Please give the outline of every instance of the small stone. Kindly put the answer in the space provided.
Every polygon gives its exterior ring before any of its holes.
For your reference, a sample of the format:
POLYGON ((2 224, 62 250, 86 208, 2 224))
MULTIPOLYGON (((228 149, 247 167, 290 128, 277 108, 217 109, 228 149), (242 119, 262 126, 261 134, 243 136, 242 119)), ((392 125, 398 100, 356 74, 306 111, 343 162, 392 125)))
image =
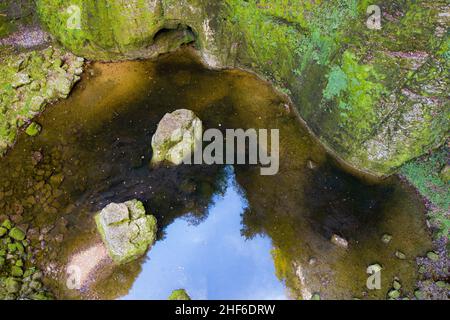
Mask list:
POLYGON ((427 257, 431 260, 435 262, 439 260, 439 255, 435 252, 428 252, 427 255, 427 257))
POLYGON ((191 300, 190 296, 187 293, 185 289, 177 289, 179 290, 174 290, 169 297, 168 300, 177 300, 181 301, 182 300, 191 300))
POLYGON ((42 288, 42 283, 38 281, 34 280, 30 282, 30 288, 35 289, 33 290, 38 290, 42 288))
POLYGON ((317 263, 317 259, 313 257, 311 257, 308 262, 309 264, 309 265, 313 266, 317 263))
POLYGON ((348 247, 348 241, 345 239, 335 234, 331 237, 331 242, 336 245, 343 248, 347 249, 348 247))
POLYGON ((22 277, 23 275, 23 271, 21 267, 16 266, 12 266, 11 269, 11 275, 15 277, 22 277))
POLYGON ((386 244, 390 243, 390 242, 392 239, 392 235, 386 234, 384 234, 381 239, 382 242, 386 244))
POLYGON ((421 300, 423 300, 424 296, 422 291, 421 290, 417 290, 414 293, 414 297, 415 295, 416 299, 421 300))
POLYGON ((400 282, 396 280, 394 280, 393 284, 393 288, 396 290, 400 290, 401 288, 402 287, 400 282))
POLYGON ((312 160, 308 160, 307 163, 307 168, 311 170, 313 170, 317 168, 317 164, 313 161, 312 160))
POLYGON ((400 292, 397 290, 391 290, 390 292, 389 290, 388 297, 394 299, 398 299, 400 296, 400 292))
POLYGON ((442 170, 441 169, 440 175, 441 179, 446 183, 449 183, 450 181, 450 165, 446 164, 442 170))
POLYGON ((395 254, 396 257, 401 260, 405 260, 406 259, 406 255, 402 252, 400 251, 396 251, 395 254))
POLYGON ((10 229, 12 228, 12 224, 10 220, 8 220, 8 219, 4 221, 1 226, 9 230, 10 229))
POLYGON ((5 280, 5 284, 6 290, 7 292, 12 294, 17 293, 20 291, 21 286, 19 282, 15 279, 11 277, 5 280))
POLYGON ((38 135, 41 132, 42 128, 40 125, 34 122, 32 122, 27 128, 25 131, 26 134, 32 137, 34 137, 38 135))
POLYGON ((321 300, 321 297, 319 293, 314 293, 316 294, 313 294, 310 300, 314 300, 317 301, 321 300))
POLYGON ((43 154, 39 151, 34 151, 32 155, 32 158, 36 164, 40 163, 43 159, 43 154))
POLYGON ((20 72, 18 73, 16 73, 13 80, 11 85, 12 85, 13 88, 18 88, 24 85, 30 84, 32 80, 31 79, 28 74, 20 72))
POLYGON ((52 187, 54 188, 58 188, 64 180, 64 175, 60 173, 58 174, 52 175, 49 182, 52 187))
POLYGON ((15 240, 20 241, 24 240, 25 238, 25 233, 20 229, 16 227, 10 230, 9 235, 9 236, 15 240))

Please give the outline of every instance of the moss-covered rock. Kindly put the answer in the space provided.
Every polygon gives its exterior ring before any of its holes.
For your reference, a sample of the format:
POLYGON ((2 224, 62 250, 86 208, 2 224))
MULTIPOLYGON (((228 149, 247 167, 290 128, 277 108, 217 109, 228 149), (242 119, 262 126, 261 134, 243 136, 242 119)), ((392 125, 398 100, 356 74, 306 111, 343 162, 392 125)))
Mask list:
POLYGON ((152 139, 152 144, 153 154, 151 163, 155 165, 163 161, 167 161, 172 164, 180 165, 185 158, 190 157, 192 153, 200 144, 202 140, 202 122, 192 111, 184 109, 180 109, 166 114, 159 123, 156 131, 152 139))
POLYGON ((11 300, 14 299, 49 299, 52 297, 42 283, 42 273, 34 267, 31 259, 32 255, 31 248, 28 244, 25 232, 18 227, 13 225, 9 220, 4 220, 1 225, 0 230, 6 230, 7 232, 0 236, 0 300, 5 299, 11 300))
POLYGON ((292 98, 300 114, 319 138, 342 158, 356 167, 379 175, 390 174, 407 161, 442 144, 449 130, 450 109, 447 101, 449 50, 446 34, 448 5, 446 1, 379 1, 382 12, 382 30, 372 30, 366 27, 368 1, 344 0, 329 1, 239 0, 214 1, 210 0, 113 1, 61 0, 37 0, 37 6, 41 19, 51 32, 68 48, 77 54, 95 59, 110 60, 151 56, 155 52, 154 41, 168 30, 191 30, 206 62, 212 66, 241 66, 252 69, 272 81, 292 98), (75 4, 80 10, 80 28, 67 27, 72 15, 67 9, 75 4))
POLYGON ((102 237, 102 239, 108 250, 110 256, 117 264, 123 264, 134 260, 142 256, 153 244, 156 239, 157 226, 156 217, 146 214, 143 204, 137 200, 132 200, 120 204, 112 203, 107 206, 95 216, 97 228, 102 237))
POLYGON ((179 290, 174 290, 168 298, 168 300, 191 300, 190 296, 187 293, 185 289, 177 289, 179 290))
MULTIPOLYGON (((14 145, 19 128, 23 126, 43 110, 46 104, 67 97, 72 87, 80 78, 84 60, 60 49, 50 47, 42 50, 25 52, 19 54, 9 51, 0 51, 0 155, 4 154, 10 146, 14 145)), ((36 135, 39 131, 39 126, 33 123, 25 130, 29 135, 36 135)))

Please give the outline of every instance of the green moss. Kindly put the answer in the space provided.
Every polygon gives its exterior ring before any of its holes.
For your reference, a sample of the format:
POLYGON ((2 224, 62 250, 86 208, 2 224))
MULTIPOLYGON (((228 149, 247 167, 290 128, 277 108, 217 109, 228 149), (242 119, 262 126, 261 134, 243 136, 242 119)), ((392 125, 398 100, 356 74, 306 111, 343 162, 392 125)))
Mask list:
POLYGON ((450 232, 450 218, 448 213, 450 209, 450 204, 449 183, 442 180, 442 178, 439 174, 441 170, 449 161, 449 151, 447 147, 444 147, 439 150, 429 155, 407 163, 401 169, 401 174, 405 176, 408 181, 417 188, 419 192, 435 206, 437 210, 431 210, 429 213, 431 220, 439 226, 438 236, 447 236, 450 232))
MULTIPOLYGON (((83 59, 76 57, 61 50, 52 47, 42 50, 17 54, 8 51, 0 53, 0 155, 4 154, 9 146, 13 145, 18 133, 18 129, 42 111, 46 104, 67 96, 75 82, 77 82, 82 71, 83 59)), ((36 124, 32 124, 27 131, 32 134, 36 134, 38 128, 36 124)))
POLYGON ((25 131, 26 134, 33 137, 38 135, 42 129, 40 125, 35 122, 32 122, 27 128, 25 131))
MULTIPOLYGON (((449 39, 445 35, 446 27, 439 16, 446 10, 445 1, 379 1, 383 15, 381 30, 372 30, 366 27, 366 10, 371 1, 342 0, 328 1, 249 0, 199 1, 179 2, 171 0, 163 0, 150 9, 145 7, 144 2, 135 0, 125 6, 120 2, 95 1, 37 0, 40 18, 64 45, 78 53, 97 59, 119 59, 145 56, 144 49, 154 41, 153 35, 162 28, 173 28, 178 24, 191 26, 196 34, 199 47, 207 61, 213 65, 228 64, 245 66, 261 74, 291 95, 301 115, 320 139, 341 157, 356 167, 380 175, 390 174, 407 161, 443 143, 449 127, 449 115, 445 95, 448 78, 449 39), (78 30, 67 30, 68 4, 78 5, 82 13, 82 27, 78 30), (422 106, 416 111, 419 102, 422 106)), ((0 131, 9 141, 15 139, 15 133, 9 129, 15 123, 7 123, 0 131)))
POLYGON ((16 227, 15 227, 10 230, 9 235, 12 239, 19 241, 21 241, 25 239, 25 233, 20 229, 16 227))
POLYGON ((179 290, 174 290, 168 298, 168 300, 191 300, 190 296, 187 293, 184 289, 177 289, 179 290))

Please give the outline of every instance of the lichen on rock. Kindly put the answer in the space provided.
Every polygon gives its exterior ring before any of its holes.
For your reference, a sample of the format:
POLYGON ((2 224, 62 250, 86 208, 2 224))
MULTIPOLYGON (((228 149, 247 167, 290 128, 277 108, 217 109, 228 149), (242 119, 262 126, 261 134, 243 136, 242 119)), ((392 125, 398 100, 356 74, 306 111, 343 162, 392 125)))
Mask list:
POLYGON ((152 138, 153 155, 151 160, 153 165, 166 161, 172 164, 177 165, 181 164, 187 157, 190 157, 197 147, 201 146, 202 136, 202 122, 192 111, 184 109, 180 109, 166 114, 159 123, 156 132, 152 138))
POLYGON ((98 213, 95 217, 97 228, 107 249, 110 256, 116 263, 121 264, 127 263, 141 257, 153 244, 156 239, 157 226, 157 222, 155 217, 151 215, 146 215, 145 209, 142 203, 137 200, 132 200, 124 203, 111 203, 98 213))
MULTIPOLYGON (((67 98, 73 86, 80 78, 84 63, 84 59, 58 48, 49 47, 45 49, 25 52, 17 54, 8 50, 0 52, 0 155, 2 155, 14 144, 19 128, 23 126, 42 111, 46 104, 62 98, 67 98)), ((33 124, 28 127, 29 132, 36 133, 37 126, 33 124)))

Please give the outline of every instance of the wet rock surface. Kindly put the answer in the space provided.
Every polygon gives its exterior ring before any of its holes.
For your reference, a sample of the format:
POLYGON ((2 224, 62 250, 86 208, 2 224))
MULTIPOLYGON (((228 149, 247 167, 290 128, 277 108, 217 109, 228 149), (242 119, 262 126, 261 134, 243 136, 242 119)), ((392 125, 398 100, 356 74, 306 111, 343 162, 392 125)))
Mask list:
POLYGON ((201 144, 202 138, 202 122, 191 110, 181 109, 165 115, 159 123, 157 130, 152 139, 153 156, 152 157, 152 164, 157 164, 166 161, 175 165, 180 165, 186 158, 191 156, 192 152, 201 144))
POLYGON ((30 245, 30 241, 26 237, 26 226, 16 226, 9 220, 0 220, 0 300, 29 299, 38 300, 51 299, 52 295, 47 290, 42 283, 43 277, 43 273, 38 270, 34 265, 32 260, 33 254, 33 250, 30 245))
POLYGON ((142 256, 153 244, 156 239, 156 233, 157 229, 155 216, 150 215, 146 215, 143 204, 137 200, 131 200, 121 204, 112 203, 107 206, 100 212, 96 215, 95 220, 99 231, 111 257, 116 263, 123 264, 134 260, 142 256))
MULTIPOLYGON (((84 59, 77 57, 58 48, 49 47, 45 49, 19 53, 7 51, 0 54, 0 155, 4 154, 15 142, 19 128, 27 124, 32 118, 41 113, 47 104, 62 98, 67 98, 74 84, 79 80, 83 69, 84 59)), ((31 124, 27 130, 27 134, 36 135, 39 130, 36 124, 31 124)))

